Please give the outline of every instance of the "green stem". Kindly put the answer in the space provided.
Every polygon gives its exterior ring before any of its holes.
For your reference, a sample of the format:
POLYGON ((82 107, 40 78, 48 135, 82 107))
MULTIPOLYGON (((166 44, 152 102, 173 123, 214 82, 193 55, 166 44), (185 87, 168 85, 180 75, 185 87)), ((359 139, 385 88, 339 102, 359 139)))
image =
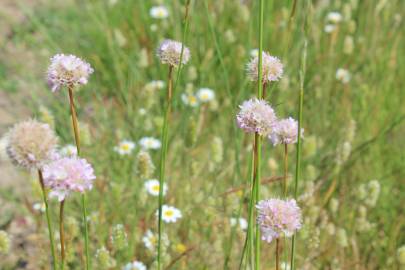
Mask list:
MULTIPOLYGON (((74 136, 77 150, 77 154, 79 157, 80 153, 80 140, 78 123, 73 94, 73 87, 68 87, 69 97, 71 115, 74 132, 74 136)), ((82 194, 82 212, 84 228, 85 251, 86 257, 86 270, 88 270, 92 268, 90 266, 91 264, 89 252, 89 237, 88 230, 87 213, 86 198, 85 194, 82 194)))
POLYGON ((45 205, 45 211, 47 222, 49 237, 51 249, 51 253, 52 259, 53 269, 56 270, 57 268, 57 263, 55 254, 54 243, 54 238, 53 234, 52 225, 49 213, 48 201, 47 196, 45 189, 42 172, 43 171, 39 170, 38 171, 39 180, 42 192, 43 201, 45 205))
POLYGON ((288 144, 284 144, 284 170, 283 183, 284 197, 287 197, 288 186, 287 185, 288 166, 288 144))
MULTIPOLYGON (((303 105, 304 83, 305 76, 306 66, 307 40, 305 39, 303 52, 302 55, 302 60, 300 74, 300 82, 299 101, 298 124, 298 138, 297 142, 296 161, 295 181, 294 186, 294 197, 296 200, 298 193, 298 182, 300 177, 301 163, 301 132, 303 116, 303 105)), ((291 270, 295 270, 295 256, 296 242, 296 238, 295 233, 292 238, 291 257, 291 270)))
POLYGON ((159 214, 158 221, 158 254, 157 258, 158 264, 158 270, 160 270, 162 265, 161 258, 161 248, 162 228, 163 224, 162 223, 162 217, 163 195, 163 188, 164 184, 166 159, 168 144, 168 135, 169 121, 171 109, 172 97, 172 90, 173 82, 172 80, 173 66, 169 67, 168 81, 168 85, 166 101, 164 116, 164 120, 162 132, 162 141, 161 156, 160 165, 159 188, 159 207, 158 216, 159 214))
POLYGON ((280 240, 278 237, 276 240, 276 270, 279 270, 280 268, 280 240))
POLYGON ((65 200, 64 200, 60 202, 60 208, 59 221, 60 237, 61 255, 61 270, 65 269, 64 268, 65 260, 65 243, 64 224, 64 206, 65 200))

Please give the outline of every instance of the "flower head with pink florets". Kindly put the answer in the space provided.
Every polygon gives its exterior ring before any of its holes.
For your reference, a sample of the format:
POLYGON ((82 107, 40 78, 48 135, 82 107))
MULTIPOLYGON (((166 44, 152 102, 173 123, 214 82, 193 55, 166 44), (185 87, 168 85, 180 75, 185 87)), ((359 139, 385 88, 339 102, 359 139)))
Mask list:
MULTIPOLYGON (((298 136, 298 122, 294 119, 290 117, 288 118, 277 121, 275 125, 274 126, 273 132, 270 134, 269 138, 273 144, 273 145, 284 144, 293 144, 297 142, 298 136)), ((303 129, 301 129, 301 138, 303 135, 303 129)))
POLYGON ((257 221, 260 227, 262 235, 262 240, 263 240, 269 243, 273 240, 284 236, 288 237, 292 236, 295 232, 301 228, 301 210, 294 199, 287 200, 277 199, 261 200, 256 206, 258 210, 258 214, 257 221))
POLYGON ((52 92, 58 91, 63 86, 69 87, 73 87, 87 84, 89 76, 95 71, 92 68, 89 64, 78 57, 71 55, 57 54, 51 58, 51 63, 49 67, 48 66, 47 77, 48 84, 51 88, 52 92))
POLYGON ((74 157, 64 157, 56 160, 43 167, 43 172, 44 184, 51 189, 50 197, 57 197, 59 201, 63 201, 71 192, 78 192, 83 193, 87 190, 91 190, 93 186, 93 182, 95 178, 94 171, 91 165, 84 159, 73 156, 74 157))
MULTIPOLYGON (((278 81, 282 77, 283 73, 283 65, 279 58, 272 56, 266 52, 262 52, 262 73, 263 77, 262 79, 262 83, 269 83, 273 81, 278 81)), ((258 62, 259 64, 259 59, 258 55, 254 55, 250 61, 247 65, 247 74, 251 81, 258 81, 259 73, 258 62)))
POLYGON ((246 132, 249 133, 253 133, 257 132, 260 136, 269 136, 273 129, 277 119, 274 111, 272 107, 264 100, 255 99, 251 99, 245 102, 240 106, 240 110, 236 117, 238 126, 246 132))

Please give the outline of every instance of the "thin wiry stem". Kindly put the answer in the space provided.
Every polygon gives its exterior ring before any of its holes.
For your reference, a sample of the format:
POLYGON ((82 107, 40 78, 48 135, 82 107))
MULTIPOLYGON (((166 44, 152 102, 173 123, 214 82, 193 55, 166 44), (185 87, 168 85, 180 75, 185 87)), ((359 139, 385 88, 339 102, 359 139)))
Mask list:
POLYGON ((49 237, 51 249, 51 253, 52 259, 53 269, 56 270, 57 268, 57 263, 55 253, 54 243, 54 239, 52 225, 49 213, 48 201, 46 192, 43 179, 42 171, 38 169, 38 175, 42 193, 43 201, 45 205, 45 211, 47 222, 49 237))
MULTIPOLYGON (((295 183, 294 184, 294 197, 296 200, 298 193, 298 182, 300 177, 301 163, 301 139, 300 132, 302 127, 303 113, 303 105, 304 83, 306 67, 307 42, 305 38, 304 46, 302 54, 302 60, 300 74, 300 87, 299 96, 298 129, 298 138, 297 142, 296 161, 295 183)), ((295 270, 295 260, 296 238, 295 233, 292 237, 291 256, 291 270, 295 270)))
MULTIPOLYGON (((89 239, 88 230, 87 215, 86 198, 85 194, 82 194, 82 201, 81 199, 82 207, 82 212, 84 228, 85 251, 86 257, 86 270, 92 269, 91 268, 91 262, 89 252, 89 239)), ((77 150, 77 154, 79 157, 80 153, 80 140, 78 122, 77 117, 74 100, 73 93, 73 87, 69 87, 68 90, 69 94, 70 108, 74 132, 75 142, 77 150)))
POLYGON ((64 200, 60 202, 60 206, 59 221, 60 237, 61 255, 61 270, 65 269, 64 268, 65 262, 65 243, 64 224, 64 206, 65 200, 64 200))
POLYGON ((284 197, 287 197, 288 186, 287 185, 288 166, 288 144, 284 144, 284 168, 283 183, 284 197))
POLYGON ((165 173, 166 159, 168 144, 168 135, 169 121, 171 109, 172 97, 172 93, 173 79, 172 81, 173 66, 169 66, 168 82, 168 86, 166 100, 163 126, 161 138, 163 144, 161 150, 160 170, 159 183, 159 199, 158 222, 158 254, 157 258, 158 266, 158 270, 160 270, 162 265, 161 258, 161 250, 162 228, 163 225, 162 220, 163 192, 163 188, 165 179, 165 173))
POLYGON ((278 237, 276 240, 276 270, 279 270, 280 268, 280 240, 278 237))

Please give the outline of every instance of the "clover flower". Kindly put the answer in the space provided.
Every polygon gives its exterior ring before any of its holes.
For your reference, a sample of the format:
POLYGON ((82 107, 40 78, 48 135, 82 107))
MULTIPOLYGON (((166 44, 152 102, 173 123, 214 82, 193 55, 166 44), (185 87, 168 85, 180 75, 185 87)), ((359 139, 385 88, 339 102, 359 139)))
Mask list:
POLYGON ((279 238, 284 236, 288 237, 292 236, 295 232, 301 228, 301 211, 294 199, 287 200, 275 199, 270 199, 268 200, 263 200, 258 203, 256 207, 258 210, 258 214, 257 221, 260 227, 262 235, 262 240, 263 240, 269 243, 275 238, 279 238))
POLYGON ((48 164, 43 167, 43 173, 44 183, 47 187, 51 188, 50 197, 57 197, 59 201, 63 201, 71 192, 78 192, 83 193, 87 190, 91 190, 93 186, 93 182, 95 178, 94 171, 92 167, 85 159, 81 159, 77 157, 63 157, 48 164))
POLYGON ((190 57, 190 50, 181 43, 173 40, 165 39, 160 45, 157 50, 157 55, 161 62, 161 63, 170 65, 171 66, 176 67, 180 64, 180 60, 181 56, 182 46, 184 46, 183 51, 182 60, 181 58, 182 64, 186 64, 189 61, 190 57))
MULTIPOLYGON (((155 179, 150 179, 152 180, 147 180, 144 185, 145 188, 148 193, 153 196, 159 196, 160 186, 159 181, 155 179)), ((167 186, 165 183, 163 186, 163 195, 165 195, 167 191, 167 186)))
POLYGON ((121 155, 127 155, 131 154, 133 150, 135 147, 135 143, 129 140, 124 140, 117 144, 119 145, 114 147, 114 151, 121 155))
POLYGON ((162 6, 154 6, 151 8, 149 13, 152 18, 157 19, 164 19, 168 17, 169 16, 169 12, 167 8, 165 6, 161 5, 162 6))
POLYGON ((52 93, 58 90, 64 86, 69 87, 73 87, 87 84, 89 77, 94 71, 90 65, 86 62, 79 58, 73 55, 57 54, 51 58, 51 63, 48 69, 47 74, 48 85, 51 87, 52 93))
MULTIPOLYGON (((269 137, 273 144, 273 145, 284 144, 293 144, 297 142, 298 134, 298 122, 292 118, 290 116, 289 118, 283 119, 279 121, 277 121, 272 132, 269 137)), ((303 133, 303 129, 301 129, 301 138, 303 133)))
POLYGON ((257 132, 260 136, 268 136, 272 132, 277 119, 274 111, 270 105, 264 100, 255 99, 251 99, 245 102, 240 106, 240 110, 236 117, 238 126, 246 132, 251 133, 257 132))
MULTIPOLYGON (((180 210, 172 206, 167 205, 163 205, 162 208, 162 220, 167 223, 175 223, 178 219, 182 218, 182 214, 180 210)), ((157 210, 156 213, 157 217, 159 214, 159 210, 157 210)))
MULTIPOLYGON (((262 52, 262 83, 269 83, 273 81, 278 81, 282 77, 283 73, 283 65, 280 60, 276 57, 272 56, 266 52, 262 52)), ((259 55, 252 57, 250 61, 247 65, 247 74, 251 81, 259 81, 259 69, 258 65, 259 61, 259 55)))
POLYGON ((336 72, 336 79, 344 84, 346 84, 350 81, 351 77, 350 72, 347 70, 342 68, 338 68, 336 72))
POLYGON ((201 88, 197 91, 196 95, 198 99, 201 103, 204 103, 209 102, 215 99, 215 93, 212 89, 208 88, 201 88))
POLYGON ((151 149, 159 149, 161 147, 161 143, 160 140, 157 139, 152 137, 144 137, 139 141, 139 145, 143 148, 142 149, 146 150, 151 149))
POLYGON ((56 154, 57 138, 53 131, 48 124, 41 123, 34 120, 29 120, 17 124, 6 134, 7 141, 6 150, 9 157, 14 163, 28 169, 40 169, 47 163, 54 158, 56 154))

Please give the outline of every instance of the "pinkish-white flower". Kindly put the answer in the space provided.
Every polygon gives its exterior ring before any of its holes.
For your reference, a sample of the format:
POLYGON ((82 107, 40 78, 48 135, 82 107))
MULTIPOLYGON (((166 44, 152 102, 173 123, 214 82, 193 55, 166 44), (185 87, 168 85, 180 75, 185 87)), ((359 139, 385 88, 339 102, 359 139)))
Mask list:
POLYGON ((284 236, 289 237, 293 235, 297 231, 301 228, 301 210, 294 199, 289 199, 285 200, 279 199, 260 200, 256 207, 258 211, 257 221, 261 231, 263 240, 269 243, 273 240, 284 236))
MULTIPOLYGON (((269 83, 273 81, 278 81, 282 77, 283 73, 283 65, 279 58, 272 56, 266 52, 262 52, 262 83, 269 83)), ((253 57, 247 65, 247 74, 251 81, 259 81, 259 59, 258 55, 253 57)))
POLYGON ((47 78, 48 84, 51 88, 52 92, 59 90, 62 86, 70 87, 74 87, 87 84, 89 76, 95 71, 92 68, 88 63, 77 57, 72 55, 57 54, 51 58, 51 63, 48 69, 47 74, 47 78))
POLYGON ((181 64, 185 64, 189 61, 190 57, 190 50, 186 47, 180 42, 172 40, 167 39, 162 42, 161 43, 157 50, 157 55, 162 63, 164 64, 168 64, 175 67, 179 65, 180 64, 180 57, 181 59, 181 64), (183 46, 183 53, 181 56, 182 48, 183 46))
POLYGON ((87 160, 76 157, 63 157, 52 162, 45 166, 44 165, 43 172, 44 184, 51 189, 50 197, 57 197, 59 201, 63 201, 71 192, 78 192, 83 193, 88 190, 91 190, 93 186, 93 182, 95 178, 94 171, 91 165, 87 161, 87 160))
MULTIPOLYGON (((277 121, 272 132, 269 137, 273 145, 282 144, 293 144, 297 142, 298 134, 298 122, 294 119, 290 117, 288 118, 277 121)), ((303 133, 303 129, 301 129, 301 138, 303 133)))
POLYGON ((253 133, 257 132, 260 136, 267 136, 271 133, 273 129, 277 119, 274 111, 272 107, 264 100, 255 99, 251 99, 245 102, 240 106, 240 110, 236 117, 238 126, 246 132, 249 133, 253 133))

